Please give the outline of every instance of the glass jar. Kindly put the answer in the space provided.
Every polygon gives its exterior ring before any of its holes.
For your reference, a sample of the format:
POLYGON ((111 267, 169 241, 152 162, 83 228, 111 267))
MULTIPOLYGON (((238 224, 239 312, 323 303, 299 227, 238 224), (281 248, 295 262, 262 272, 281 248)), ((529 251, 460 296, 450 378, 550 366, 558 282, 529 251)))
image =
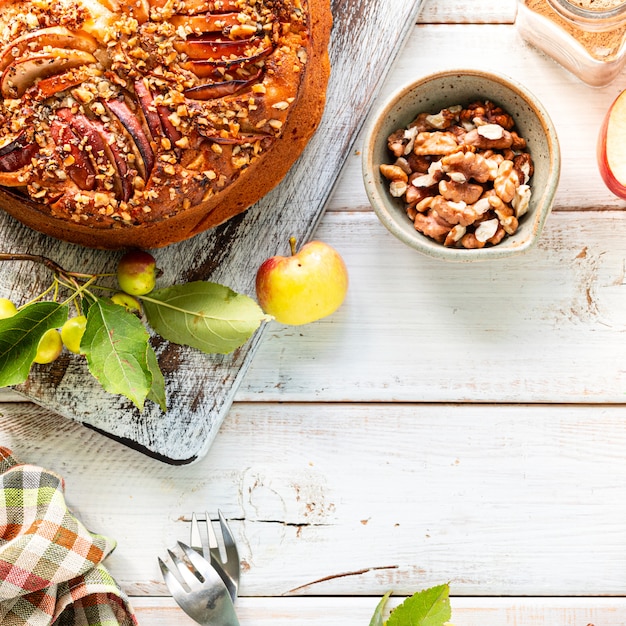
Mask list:
POLYGON ((608 84, 618 75, 626 60, 626 0, 518 0, 517 25, 520 33, 527 41, 553 58, 587 84, 600 87, 608 84))

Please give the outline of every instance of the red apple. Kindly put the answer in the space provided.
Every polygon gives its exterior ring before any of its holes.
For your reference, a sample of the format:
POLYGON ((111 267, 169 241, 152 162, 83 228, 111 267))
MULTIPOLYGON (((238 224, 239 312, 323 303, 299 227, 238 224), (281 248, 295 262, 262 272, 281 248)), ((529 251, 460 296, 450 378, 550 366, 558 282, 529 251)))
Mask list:
POLYGON ((230 69, 237 68, 251 68, 256 63, 272 53, 274 49, 272 45, 270 45, 249 56, 235 57, 223 57, 216 59, 207 59, 192 61, 187 61, 182 64, 183 68, 193 72, 200 78, 207 78, 218 79, 222 78, 222 74, 218 68, 226 68, 230 69))
POLYGON ((175 44, 176 51, 186 54, 191 60, 214 59, 220 59, 223 57, 229 57, 233 55, 238 57, 243 55, 254 46, 258 46, 261 40, 257 37, 241 40, 229 40, 217 39, 208 35, 192 38, 191 37, 181 42, 175 44))
POLYGON ((29 31, 13 40, 0 51, 0 69, 4 70, 7 66, 26 53, 32 53, 48 47, 53 48, 64 48, 70 50, 80 50, 91 53, 97 49, 98 45, 95 39, 86 33, 76 33, 62 26, 53 26, 33 31, 29 31))
POLYGON ((120 289, 127 294, 135 296, 147 294, 154 289, 158 272, 155 259, 150 253, 139 250, 134 250, 125 253, 118 263, 117 272, 117 278, 120 289))
POLYGON ((73 69, 63 73, 55 75, 39 80, 29 89, 35 99, 46 99, 56 94, 76 86, 80 84, 92 76, 98 73, 94 70, 89 70, 85 68, 81 70, 73 69))
POLYGON ((100 120, 91 119, 80 113, 73 114, 69 109, 57 109, 58 118, 68 123, 70 127, 78 136, 85 137, 87 142, 92 147, 92 154, 99 167, 106 167, 110 163, 113 167, 113 175, 112 179, 118 193, 124 201, 128 201, 132 195, 133 189, 132 185, 133 173, 129 168, 125 156, 117 144, 116 139, 100 120))
POLYGON ((610 191, 619 197, 626 199, 626 90, 618 96, 609 109, 606 115, 600 131, 597 148, 597 156, 600 174, 610 191))
POLYGON ((321 241, 313 241, 305 245, 296 253, 295 248, 295 238, 290 238, 292 256, 274 256, 266 260, 259 268, 256 278, 256 289, 258 302, 264 311, 282 323, 292 325, 302 325, 321 319, 335 312, 344 301, 348 287, 348 273, 343 259, 335 249, 321 241))

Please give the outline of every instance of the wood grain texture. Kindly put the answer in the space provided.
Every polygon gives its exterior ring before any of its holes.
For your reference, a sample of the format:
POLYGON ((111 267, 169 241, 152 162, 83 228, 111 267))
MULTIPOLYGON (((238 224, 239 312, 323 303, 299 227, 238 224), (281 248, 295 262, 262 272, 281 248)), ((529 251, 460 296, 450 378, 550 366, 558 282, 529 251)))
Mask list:
POLYGON ((516 0, 484 0, 478 3, 474 0, 425 0, 419 16, 419 22, 423 24, 452 23, 478 24, 493 23, 514 23, 516 14, 516 0))
POLYGON ((457 264, 434 260, 415 252, 398 241, 369 213, 330 213, 316 234, 339 250, 353 273, 347 301, 336 314, 316 324, 294 329, 272 322, 236 398, 240 400, 288 401, 317 401, 508 402, 574 402, 623 403, 626 391, 626 361, 623 346, 626 329, 626 297, 623 243, 626 238, 626 214, 622 212, 552 212, 538 247, 521 256, 495 263, 457 264))
POLYGON ((242 565, 242 596, 380 596, 389 589, 402 596, 450 580, 453 595, 626 595, 626 526, 626 413, 623 406, 339 404, 275 404, 265 403, 235 403, 208 456, 192 466, 173 467, 148 458, 30 404, 5 404, 0 407, 0 438, 23 462, 35 462, 64 475, 68 503, 89 529, 116 537, 119 546, 106 562, 115 577, 132 596, 167 595, 155 558, 178 540, 188 541, 191 512, 221 509, 229 519, 239 547, 242 565))
MULTIPOLYGON (((560 598, 530 599, 526 598, 484 599, 451 598, 452 618, 455 626, 520 626, 524 624, 559 626, 623 626, 626 613, 626 602, 622 599, 601 599, 585 597, 576 599, 560 598)), ((317 626, 330 616, 334 622, 347 626, 364 626, 368 624, 379 598, 375 597, 359 598, 245 598, 240 601, 238 611, 242 626, 279 626, 296 624, 300 626, 317 626)), ((195 623, 184 616, 171 599, 133 599, 142 626, 170 626, 175 623, 180 626, 191 626, 195 623)), ((389 602, 389 608, 397 606, 401 599, 392 597, 389 602)))
MULTIPOLYGON (((265 258, 288 248, 288 237, 294 235, 302 242, 309 239, 317 224, 346 157, 372 102, 402 43, 415 22, 420 3, 413 0, 396 0, 392 6, 372 0, 338 1, 333 6, 334 27, 330 51, 332 74, 327 93, 327 107, 320 127, 300 159, 280 186, 247 212, 222 226, 188 241, 155 252, 158 266, 165 271, 160 283, 166 285, 191 280, 208 279, 225 284, 239 292, 253 295, 256 270, 265 258), (366 68, 367 72, 355 72, 355 68, 366 68)), ((141 413, 125 399, 105 393, 88 373, 84 363, 77 359, 61 358, 50 368, 37 368, 26 383, 18 388, 25 396, 54 411, 95 428, 167 462, 190 463, 206 453, 232 401, 233 395, 260 339, 260 333, 231 355, 206 356, 194 350, 155 340, 155 349, 166 378, 169 410, 165 415, 150 402, 141 413)), ((0 217, 0 249, 8 252, 25 250, 49 256, 67 268, 101 272, 114 268, 116 254, 90 251, 56 241, 28 230, 2 213, 0 217)), ((0 292, 20 302, 30 299, 45 282, 44 275, 27 264, 17 270, 6 264, 0 266, 0 292)))

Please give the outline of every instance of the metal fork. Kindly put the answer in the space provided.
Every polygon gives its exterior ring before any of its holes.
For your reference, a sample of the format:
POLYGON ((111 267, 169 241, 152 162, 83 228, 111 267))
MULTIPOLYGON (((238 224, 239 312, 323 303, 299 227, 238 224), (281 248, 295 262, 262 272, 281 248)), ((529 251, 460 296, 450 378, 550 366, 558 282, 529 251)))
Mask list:
POLYGON ((178 545, 186 560, 185 562, 176 554, 168 549, 168 553, 177 574, 172 571, 160 557, 158 560, 165 582, 173 597, 182 609, 197 622, 205 626, 213 625, 218 626, 239 626, 239 622, 236 616, 232 600, 227 588, 219 574, 208 561, 187 545, 178 541, 178 545))
POLYGON ((232 601, 236 600, 239 586, 240 572, 240 561, 235 541, 229 526, 220 510, 218 510, 219 526, 215 525, 221 537, 221 542, 224 548, 224 554, 220 550, 220 543, 216 534, 213 523, 210 518, 209 514, 205 512, 204 524, 207 532, 201 532, 201 521, 195 513, 192 514, 190 543, 191 547, 202 554, 211 563, 222 578, 230 594, 232 601))

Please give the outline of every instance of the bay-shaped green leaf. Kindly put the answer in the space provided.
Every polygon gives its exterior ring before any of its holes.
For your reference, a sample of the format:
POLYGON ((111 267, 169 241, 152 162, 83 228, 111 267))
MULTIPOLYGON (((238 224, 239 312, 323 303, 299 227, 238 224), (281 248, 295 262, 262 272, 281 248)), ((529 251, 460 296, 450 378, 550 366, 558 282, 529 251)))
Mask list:
POLYGON ((156 355, 152 346, 148 343, 147 352, 147 364, 152 376, 152 381, 150 390, 147 397, 150 400, 158 404, 162 411, 166 412, 167 408, 165 382, 164 377, 160 369, 156 355))
POLYGON ((384 595, 379 602, 371 619, 369 626, 383 626, 384 622, 383 616, 386 605, 389 598, 391 594, 391 590, 384 594, 384 595))
POLYGON ((384 626, 442 626, 451 618, 451 609, 449 599, 449 586, 444 584, 421 591, 406 599, 403 603, 393 610, 384 626))
POLYGON ((31 304, 21 309, 12 317, 0 320, 0 387, 18 384, 26 380, 37 351, 38 343, 45 332, 50 329, 60 327, 68 317, 68 306, 46 301, 31 304))
POLYGON ((81 341, 81 350, 86 356, 90 372, 100 383, 105 390, 111 393, 124 395, 141 409, 152 386, 152 374, 147 362, 148 342, 149 336, 147 330, 138 318, 123 307, 99 298, 89 308, 85 332, 81 341))
POLYGON ((259 326, 262 321, 268 319, 255 301, 245 295, 239 294, 226 286, 204 281, 195 281, 153 291, 142 299, 147 320, 154 330, 165 339, 174 343, 191 346, 207 353, 229 353, 245 343, 259 326))

